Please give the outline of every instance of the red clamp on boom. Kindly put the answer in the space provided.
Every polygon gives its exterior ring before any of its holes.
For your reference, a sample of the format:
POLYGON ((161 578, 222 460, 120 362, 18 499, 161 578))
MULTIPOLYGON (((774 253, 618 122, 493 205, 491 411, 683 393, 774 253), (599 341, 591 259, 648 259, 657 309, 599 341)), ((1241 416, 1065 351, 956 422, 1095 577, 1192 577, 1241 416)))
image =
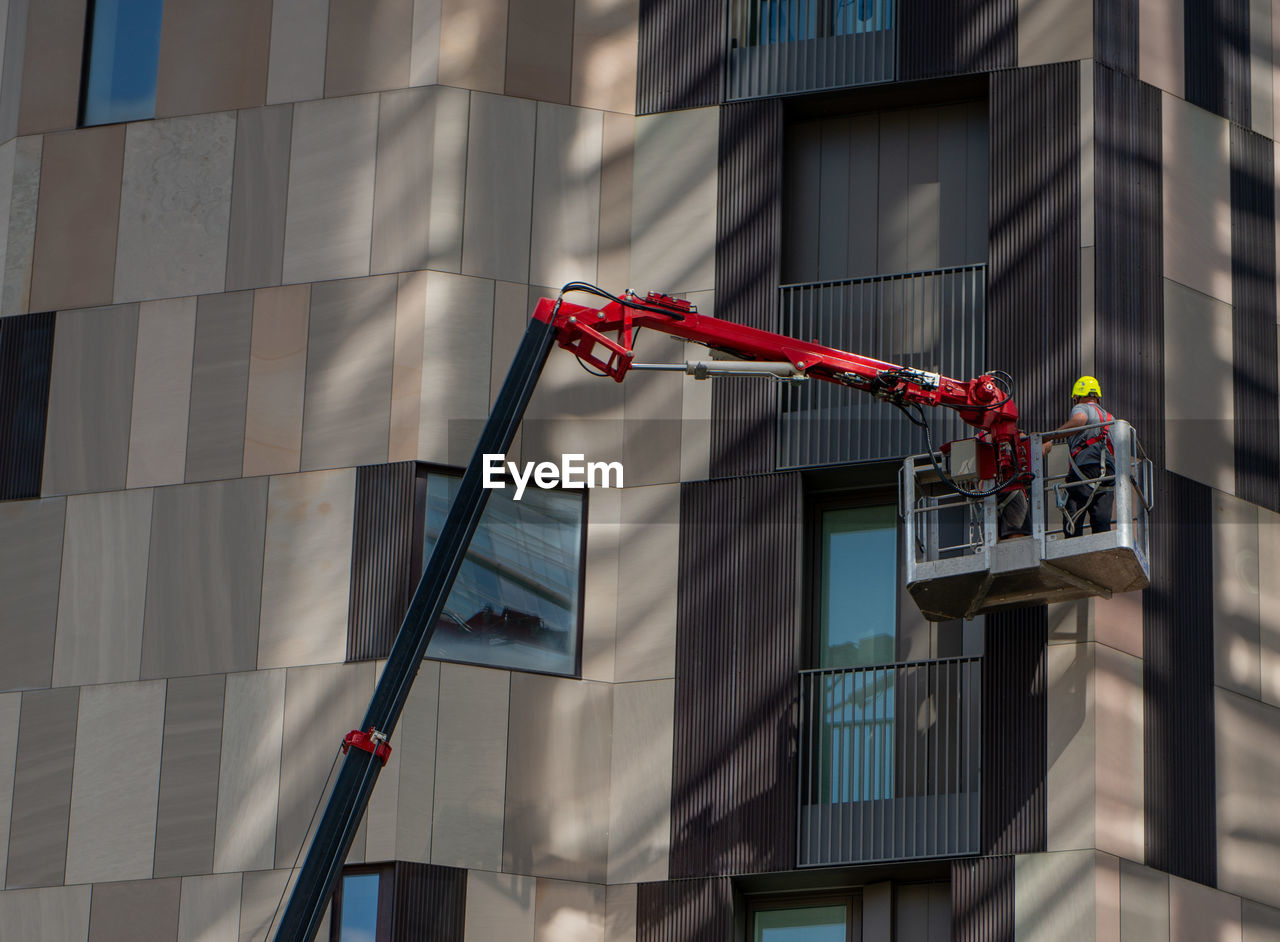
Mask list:
POLYGON ((391 753, 392 749, 385 735, 371 726, 368 731, 354 730, 348 733, 342 742, 342 751, 344 755, 348 752, 349 748, 354 746, 375 756, 385 765, 391 753))

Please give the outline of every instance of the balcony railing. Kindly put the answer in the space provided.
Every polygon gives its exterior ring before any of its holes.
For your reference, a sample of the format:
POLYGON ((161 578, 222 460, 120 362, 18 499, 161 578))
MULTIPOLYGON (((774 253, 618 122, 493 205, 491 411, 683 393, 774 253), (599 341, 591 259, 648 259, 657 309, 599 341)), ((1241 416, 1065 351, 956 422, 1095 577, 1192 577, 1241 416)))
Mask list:
MULTIPOLYGON (((816 340, 826 345, 905 366, 918 367, 963 380, 979 374, 985 365, 985 300, 986 264, 825 283, 785 285, 780 290, 780 329, 782 334, 816 340)), ((814 382, 784 389, 779 397, 778 464, 784 468, 896 458, 927 450, 923 434, 892 408, 864 394, 827 383, 814 382)), ((966 434, 957 414, 948 410, 929 410, 935 446, 966 434)))
POLYGON ((800 675, 800 710, 798 851, 800 867, 959 856, 979 853, 980 836, 981 658, 959 658, 863 668, 806 671, 800 675))
POLYGON ((727 98, 733 100, 892 81, 896 75, 896 0, 730 0, 727 98))

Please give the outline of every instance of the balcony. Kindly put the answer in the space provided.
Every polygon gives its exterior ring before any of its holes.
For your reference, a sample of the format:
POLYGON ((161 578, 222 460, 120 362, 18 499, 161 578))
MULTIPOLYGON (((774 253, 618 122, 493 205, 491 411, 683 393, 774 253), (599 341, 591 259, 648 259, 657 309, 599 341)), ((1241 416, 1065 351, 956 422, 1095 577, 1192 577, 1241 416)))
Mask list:
POLYGON ((729 7, 729 37, 727 63, 727 100, 739 100, 775 95, 831 89, 893 81, 896 75, 896 0, 731 0, 729 7))
MULTIPOLYGON (((784 335, 813 339, 825 345, 906 366, 917 367, 964 380, 980 373, 985 364, 985 304, 986 264, 822 283, 783 285, 780 290, 780 330, 784 335)), ((827 383, 810 383, 784 389, 779 398, 778 467, 787 468, 901 458, 927 449, 923 434, 892 408, 864 394, 827 383)), ((928 410, 935 445, 969 434, 957 415, 949 410, 928 410)))
POLYGON ((861 668, 805 671, 800 676, 800 707, 798 852, 800 868, 972 855, 980 851, 981 658, 956 658, 861 668))

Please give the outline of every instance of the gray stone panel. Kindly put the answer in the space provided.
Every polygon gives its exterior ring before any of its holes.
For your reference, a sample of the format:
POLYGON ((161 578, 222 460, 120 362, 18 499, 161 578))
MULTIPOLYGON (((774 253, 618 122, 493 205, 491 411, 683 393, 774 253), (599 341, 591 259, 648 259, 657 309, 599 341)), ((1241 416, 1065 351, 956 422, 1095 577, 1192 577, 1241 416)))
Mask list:
POLYGON ((126 483, 139 307, 134 304, 60 313, 56 323, 43 472, 43 493, 54 494, 124 489, 126 483))
POLYGON ((1242 901, 1242 942, 1280 942, 1280 909, 1262 905, 1246 899, 1242 901))
POLYGON ((142 677, 166 677, 253 669, 256 662, 267 483, 264 478, 160 489, 155 493, 142 660, 142 677))
POLYGON ((282 894, 286 892, 290 875, 288 870, 269 870, 244 874, 241 894, 238 942, 266 942, 268 930, 282 894))
POLYGON ((66 502, 60 498, 37 501, 13 501, 0 504, 0 598, 5 599, 0 609, 0 634, 4 639, 4 656, 0 660, 0 689, 17 689, 49 686, 52 676, 66 502))
POLYGON ((238 938, 242 877, 240 873, 189 877, 182 879, 181 900, 177 938, 178 942, 237 942, 238 938))
POLYGON ((215 838, 214 869, 219 872, 267 869, 273 865, 278 800, 285 689, 285 671, 278 670, 229 675, 227 682, 222 737, 222 758, 219 769, 218 814, 215 838))
POLYGON ((255 0, 222 0, 216 4, 200 0, 165 0, 157 74, 156 117, 187 115, 257 107, 265 101, 272 5, 255 0))
POLYGON ((438 80, 440 84, 501 94, 504 90, 505 57, 499 53, 505 49, 509 14, 509 0, 441 0, 441 20, 439 38, 438 80))
POLYGON ((1218 884, 1221 889, 1273 906, 1280 906, 1280 886, 1274 876, 1280 869, 1280 822, 1274 812, 1280 797, 1280 709, 1217 687, 1214 703, 1216 757, 1218 884))
POLYGON ((606 112, 604 116, 602 138, 601 197, 598 270, 599 283, 604 286, 630 285, 630 251, 635 131, 635 119, 630 115, 606 112))
POLYGON ((152 490, 142 489, 71 497, 66 504, 66 527, 54 660, 53 683, 58 686, 95 684, 137 680, 139 675, 149 540, 151 529, 152 490))
POLYGON ((301 464, 303 470, 353 466, 386 461, 389 442, 392 372, 394 353, 397 287, 396 276, 388 276, 324 283, 312 286, 301 464))
POLYGON ((435 786, 435 763, 441 665, 437 662, 425 661, 409 693, 398 728, 396 753, 399 757, 399 776, 396 794, 396 859, 426 863, 430 861, 433 807, 435 786))
POLYGON ((182 885, 180 879, 144 880, 101 884, 93 887, 88 942, 170 942, 177 937, 179 922, 179 904, 182 885))
MULTIPOLYGON (((0 808, 11 809, 12 803, 21 703, 21 693, 0 694, 0 808)), ((0 887, 4 886, 9 841, 10 813, 0 813, 0 887)))
POLYGON ((239 477, 243 463, 246 408, 252 334, 254 293, 244 292, 210 295, 199 298, 197 307, 186 462, 186 481, 196 481, 239 477))
POLYGON ((609 838, 608 883, 643 882, 668 879, 671 814, 672 747, 674 731, 674 680, 621 684, 613 688, 609 838))
POLYGON ((293 106, 280 105, 238 112, 230 216, 226 284, 227 290, 277 285, 281 281, 283 261, 290 146, 293 106))
POLYGON ((43 137, 17 139, 12 145, 13 158, 12 175, 5 177, 5 183, 11 182, 7 195, 7 209, 4 239, 4 265, 2 293, 0 297, 0 314, 7 315, 30 311, 29 303, 34 243, 43 143, 43 137))
POLYGON ((464 186, 467 167, 467 133, 470 95, 465 91, 442 86, 393 92, 381 95, 374 209, 371 271, 376 273, 428 269, 457 272, 461 266, 464 186))
POLYGON ((0 71, 0 140, 6 140, 15 136, 17 132, 26 32, 30 0, 8 0, 0 14, 4 24, 0 32, 3 49, 3 65, 0 71))
POLYGON ((571 942, 602 939, 606 921, 607 888, 603 886, 539 878, 536 885, 535 906, 534 942, 571 942))
POLYGON ((120 205, 120 225, 116 256, 114 295, 117 301, 183 296, 224 290, 236 121, 234 113, 220 113, 129 124, 126 139, 120 205))
POLYGON ((329 0, 273 0, 267 96, 268 104, 322 98, 324 89, 325 58, 329 0))
POLYGON ((1166 874, 1127 860, 1120 860, 1120 932, 1122 940, 1169 940, 1169 878, 1166 874))
POLYGON ((81 83, 81 63, 84 56, 84 37, 87 0, 42 0, 29 5, 22 68, 21 95, 17 134, 27 135, 76 127, 81 83))
POLYGON ((92 886, 80 886, 25 890, 0 894, 0 924, 8 937, 20 940, 38 940, 42 942, 85 942, 89 929, 92 886))
POLYGON ((532 0, 510 5, 508 16, 505 79, 507 94, 566 105, 570 104, 573 55, 575 0, 532 0))
POLYGON ((139 305, 138 342, 135 364, 127 478, 127 486, 132 487, 180 483, 185 477, 186 455, 197 303, 195 297, 144 302, 139 305))
POLYGON ((413 35, 410 62, 410 86, 434 85, 438 82, 442 0, 414 0, 413 25, 413 35))
POLYGON ((371 95, 301 103, 294 110, 288 193, 283 280, 292 283, 366 275, 369 271, 378 115, 378 96, 371 95))
POLYGON ((24 693, 18 740, 11 813, 6 881, 6 889, 60 885, 64 882, 79 699, 78 687, 24 693))
POLYGON ((324 91, 325 96, 330 98, 404 87, 409 83, 414 7, 413 0, 381 0, 372 4, 365 0, 330 0, 324 91))
POLYGON ((462 268, 462 273, 515 282, 528 282, 536 106, 535 102, 476 93, 471 95, 462 268))
POLYGON ((154 873, 157 877, 210 873, 213 868, 219 773, 226 678, 223 674, 187 678, 176 678, 168 682, 164 718, 164 736, 158 800, 154 873))
POLYGON ((1227 120, 1173 96, 1163 96, 1162 122, 1164 277, 1228 304, 1232 302, 1231 241, 1230 150, 1227 120))
POLYGON ((474 450, 482 424, 489 411, 490 348, 493 329, 494 283, 488 280, 435 272, 426 273, 425 310, 421 368, 421 403, 418 456, 445 463, 465 464, 474 450))
POLYGON ((573 280, 596 282, 600 225, 601 163, 603 148, 603 116, 600 112, 539 103, 537 113, 532 230, 529 279, 532 283, 559 286, 573 280))
POLYGON ((474 870, 468 874, 463 942, 489 942, 493 940, 533 940, 537 881, 534 877, 474 870))

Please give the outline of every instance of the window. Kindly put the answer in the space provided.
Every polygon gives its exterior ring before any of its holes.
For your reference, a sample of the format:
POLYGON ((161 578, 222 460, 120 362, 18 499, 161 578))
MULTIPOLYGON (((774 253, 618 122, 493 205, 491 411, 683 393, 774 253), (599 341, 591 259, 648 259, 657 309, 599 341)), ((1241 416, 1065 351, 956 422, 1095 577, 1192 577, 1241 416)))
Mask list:
POLYGON ((817 665, 821 667, 851 667, 892 663, 895 659, 895 632, 897 617, 897 513, 893 506, 861 506, 825 509, 820 512, 817 665))
MULTIPOLYGON (((531 487, 515 502, 512 488, 493 490, 427 650, 427 657, 498 667, 570 675, 578 673, 585 506, 581 492, 538 490, 531 487)), ((456 476, 429 470, 425 475, 422 554, 425 567, 461 480, 456 476)))
POLYGON ((380 942, 390 936, 391 872, 387 867, 375 868, 355 868, 344 871, 332 901, 329 942, 380 942))
POLYGON ((757 904, 751 907, 749 939, 753 942, 844 942, 853 937, 852 928, 860 918, 859 908, 854 900, 845 897, 841 899, 809 900, 796 904, 781 905, 757 904))
POLYGON ((93 0, 89 15, 86 67, 82 99, 81 124, 86 126, 114 123, 154 117, 163 0, 93 0))

